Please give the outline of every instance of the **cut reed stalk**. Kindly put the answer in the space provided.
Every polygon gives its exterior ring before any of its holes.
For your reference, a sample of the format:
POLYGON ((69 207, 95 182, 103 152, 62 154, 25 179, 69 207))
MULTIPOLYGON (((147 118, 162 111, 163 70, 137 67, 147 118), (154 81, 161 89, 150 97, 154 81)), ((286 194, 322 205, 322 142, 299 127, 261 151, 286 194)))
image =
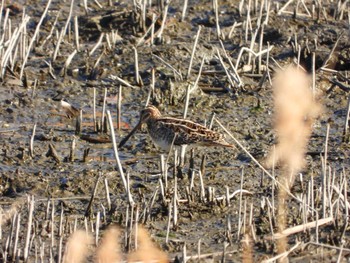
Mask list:
POLYGON ((178 71, 172 66, 160 57, 155 54, 152 54, 152 56, 158 59, 168 67, 174 72, 174 76, 178 76, 181 82, 183 79, 182 74, 178 71))
POLYGON ((190 61, 186 77, 187 80, 190 77, 193 61, 196 49, 197 43, 198 45, 198 41, 200 34, 201 30, 201 26, 199 26, 198 29, 197 34, 196 34, 194 43, 192 47, 192 49, 190 61))
POLYGON ((100 221, 100 211, 98 211, 96 215, 96 219, 95 232, 95 245, 98 246, 99 237, 100 221))
MULTIPOLYGON (((137 41, 136 46, 137 47, 141 46, 146 42, 146 38, 149 34, 151 31, 151 43, 149 44, 153 45, 154 33, 154 26, 157 21, 159 17, 158 17, 154 14, 152 14, 152 23, 143 36, 137 41)), ((148 43, 148 40, 147 41, 148 43)))
POLYGON ((111 202, 109 188, 108 183, 108 179, 106 178, 104 178, 105 191, 106 195, 106 199, 107 203, 108 211, 111 211, 111 202))
POLYGON ((181 21, 183 22, 184 21, 186 17, 186 13, 188 4, 188 0, 184 0, 183 9, 182 10, 181 21))
POLYGON ((327 189, 327 168, 328 150, 328 143, 330 126, 331 125, 327 124, 327 129, 324 147, 324 154, 322 170, 322 212, 323 218, 326 218, 327 216, 327 189))
POLYGON ((333 222, 334 218, 332 217, 328 217, 326 218, 325 218, 313 221, 306 224, 303 224, 299 225, 289 228, 284 229, 282 232, 276 233, 270 237, 268 236, 264 237, 267 239, 280 239, 299 232, 307 230, 307 229, 316 228, 323 225, 333 222))
POLYGON ((225 64, 224 63, 220 53, 218 49, 216 47, 216 51, 220 62, 227 76, 229 82, 231 86, 231 90, 230 88, 231 91, 235 86, 234 82, 232 81, 231 76, 228 71, 225 64))
POLYGON ((138 85, 142 84, 141 83, 139 72, 139 68, 138 55, 137 49, 134 47, 133 46, 134 54, 134 59, 135 75, 135 80, 138 85))
POLYGON ((228 61, 231 68, 234 73, 234 75, 232 76, 238 85, 238 87, 239 87, 243 86, 243 82, 242 82, 240 77, 237 71, 237 69, 233 64, 230 58, 227 53, 223 43, 220 39, 219 42, 224 53, 226 60, 228 61))
POLYGON ((102 32, 99 38, 99 39, 95 45, 89 53, 90 58, 101 45, 104 37, 106 35, 103 33, 102 32))
POLYGON ((219 9, 218 0, 213 0, 213 9, 215 16, 215 21, 217 34, 217 38, 220 39, 224 37, 221 32, 219 20, 219 9))
POLYGON ((164 7, 162 10, 162 21, 161 26, 158 32, 156 37, 159 39, 162 39, 162 36, 165 26, 168 13, 169 3, 170 5, 170 0, 165 0, 164 7))
POLYGON ((104 126, 105 119, 106 105, 107 95, 108 91, 106 87, 104 90, 103 103, 103 105, 101 115, 102 116, 101 119, 101 126, 102 132, 107 132, 104 130, 105 124, 104 126))
POLYGON ((200 182, 200 197, 202 202, 205 201, 205 187, 203 177, 203 175, 200 170, 199 172, 198 170, 200 182))
POLYGON ((350 110, 350 96, 348 97, 347 106, 347 112, 344 125, 343 134, 343 141, 346 142, 349 140, 349 136, 348 131, 349 126, 350 110))
POLYGON ((74 162, 75 156, 76 142, 76 138, 77 137, 73 136, 73 140, 72 140, 70 149, 69 160, 70 162, 74 162))
POLYGON ((12 259, 16 259, 17 252, 19 246, 18 241, 19 243, 19 235, 21 224, 21 213, 18 213, 17 216, 15 226, 16 224, 15 230, 14 241, 12 253, 12 259))
POLYGON ((30 155, 33 159, 34 155, 34 141, 36 129, 37 124, 35 123, 33 127, 32 134, 30 138, 30 144, 29 149, 30 155))
POLYGON ((119 85, 117 102, 117 127, 118 131, 120 131, 122 122, 121 119, 121 113, 122 109, 121 111, 122 99, 122 87, 123 86, 119 85))
POLYGON ((183 116, 183 119, 186 119, 187 115, 188 109, 189 104, 190 96, 191 85, 188 85, 186 90, 185 101, 183 116))
MULTIPOLYGON (((239 196, 239 204, 238 221, 238 225, 237 236, 237 240, 240 240, 241 226, 242 220, 241 216, 242 212, 242 197, 243 193, 244 192, 240 191, 239 196)), ((244 174, 244 169, 242 166, 240 181, 240 190, 243 190, 244 174)))
MULTIPOLYGON (((24 58, 20 73, 20 79, 22 79, 24 71, 24 68, 28 59, 30 53, 34 42, 35 41, 40 29, 40 27, 43 21, 47 14, 49 7, 51 3, 51 0, 48 0, 47 4, 43 13, 37 25, 33 36, 27 49, 27 52, 25 58, 24 58)), ((29 21, 29 18, 28 19, 29 21)))
POLYGON ((77 49, 75 49, 68 57, 61 71, 60 75, 61 77, 65 77, 67 73, 67 70, 72 60, 76 54, 77 53, 77 49))
POLYGON ((173 220, 173 227, 176 227, 178 222, 178 216, 177 199, 178 199, 177 194, 178 189, 177 188, 177 176, 175 176, 174 179, 174 192, 172 200, 173 210, 172 208, 173 214, 172 218, 173 220))
POLYGON ((127 195, 129 204, 132 205, 134 204, 131 193, 128 188, 127 186, 127 182, 125 177, 124 174, 118 152, 115 137, 114 128, 112 119, 111 114, 109 110, 107 110, 108 121, 109 127, 111 133, 111 137, 113 146, 114 154, 117 163, 117 167, 122 179, 123 184, 127 195))
POLYGON ((78 18, 76 15, 74 18, 74 31, 75 35, 74 33, 75 39, 74 37, 75 41, 75 45, 77 52, 80 52, 79 34, 79 31, 78 18))
POLYGON ((91 194, 90 200, 88 205, 85 211, 84 217, 89 218, 90 218, 91 214, 91 213, 93 202, 95 198, 97 191, 99 182, 102 176, 102 174, 100 171, 99 174, 95 182, 93 190, 91 194))
POLYGON ((54 201, 50 202, 52 203, 51 214, 50 223, 51 229, 50 227, 51 233, 50 232, 51 236, 51 247, 54 247, 55 245, 55 237, 54 233, 55 229, 55 214, 56 210, 55 203, 54 201))

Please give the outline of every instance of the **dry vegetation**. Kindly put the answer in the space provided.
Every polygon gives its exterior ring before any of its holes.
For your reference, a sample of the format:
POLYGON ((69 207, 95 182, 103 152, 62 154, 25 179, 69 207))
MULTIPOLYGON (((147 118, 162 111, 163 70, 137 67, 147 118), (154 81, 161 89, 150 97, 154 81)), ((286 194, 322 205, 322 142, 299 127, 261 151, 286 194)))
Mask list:
POLYGON ((37 1, 21 1, 14 3, 2 0, 0 14, 0 117, 0 189, 2 196, 0 200, 0 262, 180 262, 206 260, 234 262, 310 261, 315 260, 346 262, 350 259, 350 243, 348 183, 349 160, 348 131, 350 105, 348 71, 350 67, 350 11, 349 1, 276 1, 272 0, 208 1, 120 1, 45 1, 45 7, 37 1), (122 149, 117 149, 117 143, 138 120, 138 111, 148 104, 156 105, 162 112, 193 119, 226 133, 226 138, 236 149, 195 149, 183 154, 176 148, 169 153, 160 153, 142 131, 122 149))

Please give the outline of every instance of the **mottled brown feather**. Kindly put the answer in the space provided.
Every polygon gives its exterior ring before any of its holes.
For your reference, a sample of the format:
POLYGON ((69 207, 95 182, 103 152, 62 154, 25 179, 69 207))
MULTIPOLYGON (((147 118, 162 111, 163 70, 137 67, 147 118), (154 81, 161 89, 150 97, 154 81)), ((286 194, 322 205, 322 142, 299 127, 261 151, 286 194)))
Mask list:
POLYGON ((121 147, 134 132, 144 123, 146 123, 148 131, 153 141, 163 149, 168 150, 174 140, 174 145, 188 145, 192 144, 202 146, 215 146, 234 147, 234 146, 226 142, 223 135, 215 131, 211 130, 200 124, 187 120, 169 117, 162 117, 158 109, 153 106, 149 106, 144 109, 141 112, 140 120, 137 126, 128 134, 124 140, 122 140, 119 146, 121 147))

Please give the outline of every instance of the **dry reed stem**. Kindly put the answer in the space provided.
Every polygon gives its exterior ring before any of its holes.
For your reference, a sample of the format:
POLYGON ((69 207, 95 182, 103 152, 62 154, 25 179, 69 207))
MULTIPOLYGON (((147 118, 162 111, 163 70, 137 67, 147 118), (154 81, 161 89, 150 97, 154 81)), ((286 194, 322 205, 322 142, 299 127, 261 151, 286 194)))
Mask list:
POLYGON ((136 262, 136 261, 140 262, 140 261, 145 263, 150 262, 169 262, 167 255, 162 251, 154 245, 147 231, 140 225, 138 227, 138 234, 137 238, 138 242, 138 250, 129 254, 128 257, 128 262, 136 262))
POLYGON ((245 263, 249 263, 254 262, 253 255, 253 241, 250 236, 249 234, 245 234, 244 237, 245 238, 241 240, 243 252, 242 253, 242 262, 245 263))
POLYGON ((276 233, 271 237, 267 236, 266 239, 278 239, 297 233, 308 230, 309 229, 321 226, 322 225, 327 224, 334 221, 334 219, 331 215, 331 217, 329 217, 321 219, 307 223, 291 227, 291 228, 284 229, 281 233, 276 233))
MULTIPOLYGON (((304 157, 308 140, 310 136, 313 121, 319 114, 322 108, 313 99, 313 95, 310 86, 310 77, 299 68, 290 67, 277 73, 273 82, 275 110, 275 128, 277 131, 279 141, 275 149, 270 155, 267 160, 267 165, 271 167, 279 161, 283 166, 283 171, 280 181, 283 186, 278 193, 278 209, 277 213, 278 231, 281 233, 285 229, 287 213, 286 205, 287 193, 286 189, 290 189, 293 184, 295 175, 304 166, 304 157)), ((277 242, 277 248, 278 254, 283 254, 287 249, 287 241, 286 236, 282 236, 277 242)), ((280 258, 279 262, 286 262, 287 258, 280 258)))
MULTIPOLYGON (((288 169, 288 173, 293 174, 297 173, 304 166, 304 156, 306 149, 307 143, 311 133, 312 124, 314 120, 321 112, 321 106, 313 100, 313 95, 310 88, 310 77, 300 69, 290 67, 285 70, 278 72, 273 82, 275 105, 275 129, 277 130, 278 140, 274 154, 271 153, 266 163, 271 167, 273 163, 281 162, 288 169)), ((288 181, 293 183, 293 180, 288 181)))
POLYGON ((71 235, 66 245, 66 247, 64 257, 62 262, 65 263, 73 263, 86 262, 84 261, 88 253, 88 245, 92 244, 92 237, 84 231, 82 230, 78 230, 71 235))
POLYGON ((97 252, 96 263, 110 263, 121 262, 122 258, 122 255, 120 251, 120 247, 118 239, 120 237, 120 233, 119 229, 115 226, 110 226, 106 231, 97 250, 97 252))

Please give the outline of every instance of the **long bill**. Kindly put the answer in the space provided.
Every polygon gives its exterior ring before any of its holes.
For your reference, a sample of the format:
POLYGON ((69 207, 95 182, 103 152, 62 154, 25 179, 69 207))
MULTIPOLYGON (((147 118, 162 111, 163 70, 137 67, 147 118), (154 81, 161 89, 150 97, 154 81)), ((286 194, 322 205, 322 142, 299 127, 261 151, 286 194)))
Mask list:
POLYGON ((118 148, 121 148, 128 140, 137 130, 141 128, 142 122, 140 121, 132 130, 125 138, 121 140, 118 146, 118 148))

